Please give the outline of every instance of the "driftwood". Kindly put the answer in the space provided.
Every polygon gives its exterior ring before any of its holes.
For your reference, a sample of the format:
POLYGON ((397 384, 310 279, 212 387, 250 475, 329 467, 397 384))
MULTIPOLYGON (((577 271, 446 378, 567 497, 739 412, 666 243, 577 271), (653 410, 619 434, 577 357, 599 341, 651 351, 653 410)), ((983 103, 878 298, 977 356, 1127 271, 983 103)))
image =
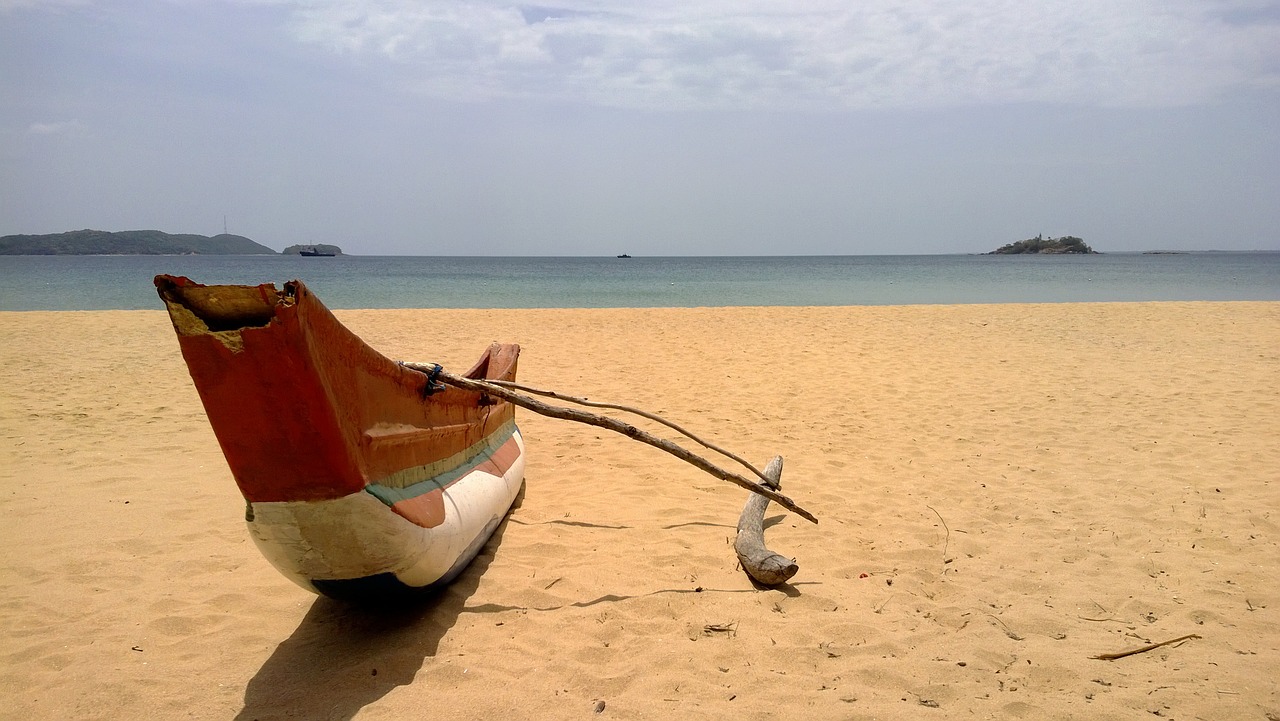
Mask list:
POLYGON ((1192 639, 1200 639, 1201 636, 1194 634, 1188 634, 1180 637, 1130 650, 1116 653, 1107 653, 1090 657, 1091 659, 1104 660, 1115 660, 1126 657, 1151 651, 1156 649, 1192 639))
MULTIPOLYGON (((734 547, 742 567, 751 578, 765 586, 776 586, 786 582, 798 572, 798 566, 795 561, 769 550, 765 545, 763 534, 763 518, 769 499, 756 493, 748 498, 739 520, 734 547)), ((782 456, 776 456, 765 468, 766 483, 775 489, 779 488, 783 461, 782 456)))
POLYGON ((669 453, 715 477, 732 483, 772 501, 813 523, 817 523, 817 518, 811 513, 797 505, 794 501, 762 483, 756 483, 738 474, 727 471, 682 447, 615 418, 564 407, 550 405, 491 382, 463 377, 443 370, 439 365, 407 362, 401 361, 401 366, 426 374, 432 383, 436 382, 466 390, 488 394, 544 416, 584 423, 616 432, 669 453))

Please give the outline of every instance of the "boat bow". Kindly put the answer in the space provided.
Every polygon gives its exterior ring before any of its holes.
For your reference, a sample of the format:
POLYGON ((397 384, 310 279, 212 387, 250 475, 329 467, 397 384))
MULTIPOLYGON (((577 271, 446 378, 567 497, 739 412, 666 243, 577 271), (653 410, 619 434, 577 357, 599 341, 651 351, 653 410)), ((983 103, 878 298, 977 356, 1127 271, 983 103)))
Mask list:
MULTIPOLYGON (((453 388, 438 389, 426 375, 387 359, 350 331, 298 280, 276 286, 201 285, 183 277, 159 276, 154 281, 170 315, 185 360, 227 462, 247 503, 251 532, 266 556, 289 577, 313 590, 324 590, 324 583, 390 573, 412 588, 437 583, 472 556, 508 509, 523 480, 523 442, 514 423, 514 407, 487 394, 453 388)), ((479 379, 515 380, 519 346, 493 343, 466 376, 479 379)))

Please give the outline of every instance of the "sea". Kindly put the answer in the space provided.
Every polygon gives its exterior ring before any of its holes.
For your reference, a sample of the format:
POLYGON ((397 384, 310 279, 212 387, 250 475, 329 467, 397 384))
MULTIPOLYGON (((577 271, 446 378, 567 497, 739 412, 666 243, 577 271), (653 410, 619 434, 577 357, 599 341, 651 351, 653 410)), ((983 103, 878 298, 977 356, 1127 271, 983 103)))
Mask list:
POLYGON ((211 256, 0 256, 0 311, 161 309, 151 278, 158 274, 185 275, 200 283, 250 284, 302 279, 330 308, 549 308, 899 305, 932 304, 1280 300, 1280 251, 1252 252, 1118 253, 1091 255, 937 255, 745 257, 601 257, 211 256))

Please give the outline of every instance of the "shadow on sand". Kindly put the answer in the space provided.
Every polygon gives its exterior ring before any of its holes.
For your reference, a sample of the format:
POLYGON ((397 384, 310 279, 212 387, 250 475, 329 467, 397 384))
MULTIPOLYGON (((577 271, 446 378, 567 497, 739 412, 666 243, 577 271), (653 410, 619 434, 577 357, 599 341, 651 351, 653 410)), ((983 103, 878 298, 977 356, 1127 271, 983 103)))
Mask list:
MULTIPOLYGON (((346 721, 399 686, 412 683, 427 658, 434 656, 442 639, 463 613, 488 613, 514 610, 521 607, 484 604, 467 608, 466 601, 474 594, 512 519, 509 514, 465 572, 437 595, 413 605, 368 608, 335 601, 322 597, 317 598, 294 633, 280 644, 246 686, 243 708, 235 721, 269 721, 280 718, 337 721, 346 721)), ((701 589, 665 589, 635 596, 606 595, 596 599, 532 610, 553 611, 566 607, 585 607, 660 594, 702 593, 701 589)), ((790 583, 775 589, 795 598, 801 591, 790 583)), ((754 593, 749 589, 721 589, 719 593, 754 593)), ((523 497, 523 488, 512 509, 518 508, 523 497)), ((777 524, 781 516, 769 520, 777 524)))
POLYGON ((318 597, 292 636, 282 642, 250 681, 245 690, 243 710, 236 716, 237 721, 266 721, 283 718, 345 721, 352 718, 363 708, 401 686, 413 682, 425 659, 434 655, 443 636, 454 625, 490 563, 508 525, 509 515, 465 572, 439 594, 414 605, 368 608, 318 597))

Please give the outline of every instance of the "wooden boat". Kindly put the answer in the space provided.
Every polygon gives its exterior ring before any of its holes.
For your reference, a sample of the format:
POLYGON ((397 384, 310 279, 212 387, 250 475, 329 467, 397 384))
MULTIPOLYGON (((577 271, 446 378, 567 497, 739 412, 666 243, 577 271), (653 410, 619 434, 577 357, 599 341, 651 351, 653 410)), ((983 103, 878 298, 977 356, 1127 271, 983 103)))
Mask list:
MULTIPOLYGON (((366 600, 421 594, 447 584, 472 561, 509 510, 523 485, 524 447, 511 404, 479 392, 440 387, 430 375, 387 359, 352 333, 298 280, 276 286, 201 285, 183 277, 160 275, 154 280, 175 328, 182 353, 233 476, 247 502, 246 518, 251 536, 267 559, 287 577, 309 590, 339 599, 366 600)), ((468 373, 467 378, 515 380, 519 346, 493 343, 468 373)))

